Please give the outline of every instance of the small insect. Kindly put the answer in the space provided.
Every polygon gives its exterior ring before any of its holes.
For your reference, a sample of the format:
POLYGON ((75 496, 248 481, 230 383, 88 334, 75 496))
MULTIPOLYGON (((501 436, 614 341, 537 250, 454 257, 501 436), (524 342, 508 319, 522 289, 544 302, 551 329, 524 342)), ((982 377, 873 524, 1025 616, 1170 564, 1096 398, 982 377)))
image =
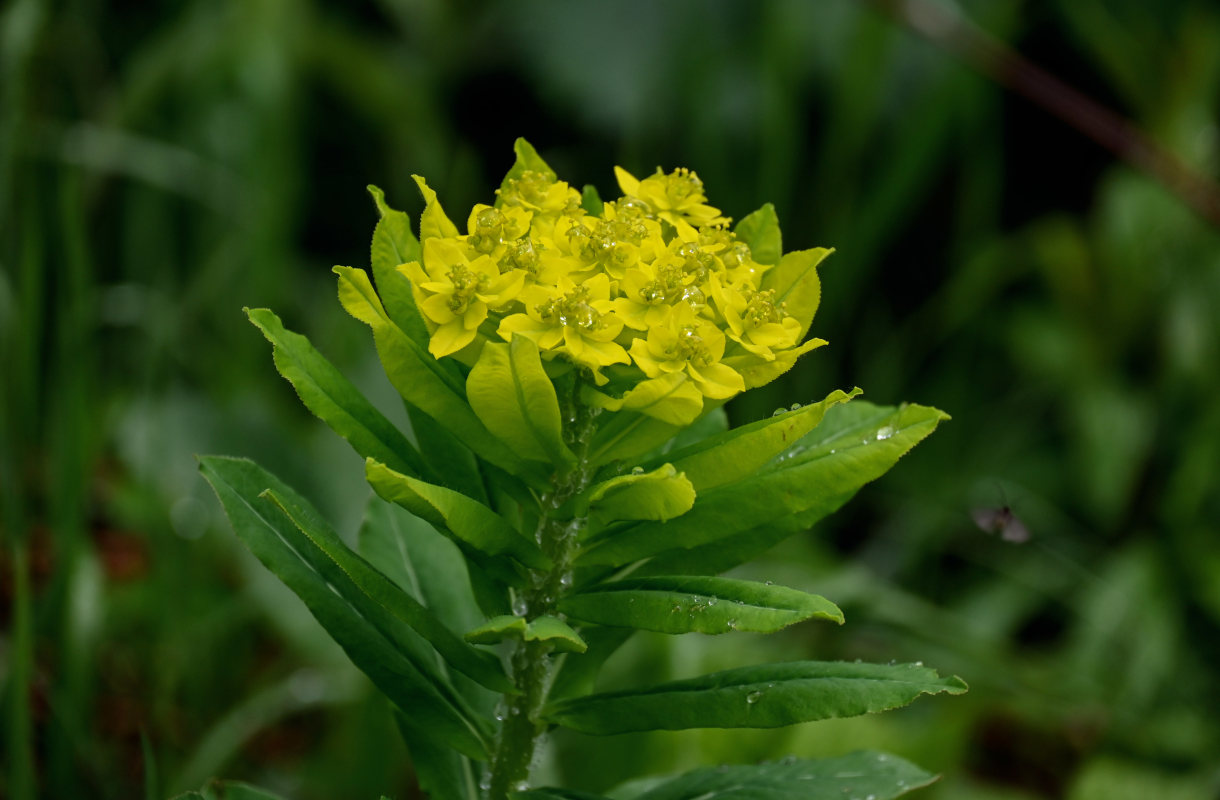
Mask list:
POLYGON ((1031 534, 1022 521, 1016 517, 1008 505, 1004 505, 1000 507, 985 507, 972 510, 971 516, 976 525, 984 532, 990 534, 998 534, 1005 541, 1017 544, 1028 542, 1031 534))

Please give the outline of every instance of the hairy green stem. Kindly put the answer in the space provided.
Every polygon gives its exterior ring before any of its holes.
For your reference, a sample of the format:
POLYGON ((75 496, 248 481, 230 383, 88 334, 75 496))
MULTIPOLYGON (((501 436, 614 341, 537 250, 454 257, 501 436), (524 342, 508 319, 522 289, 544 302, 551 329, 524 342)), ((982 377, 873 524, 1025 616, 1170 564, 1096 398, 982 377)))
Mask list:
MULTIPOLYGON (((523 597, 526 617, 531 620, 544 615, 555 615, 558 600, 566 594, 571 584, 572 563, 585 522, 583 518, 563 519, 558 510, 587 487, 591 476, 587 458, 587 443, 594 427, 595 412, 580 405, 575 385, 565 407, 565 439, 578 458, 575 468, 564 475, 556 475, 552 490, 541 498, 541 513, 536 535, 539 545, 554 565, 548 571, 533 571, 523 597)), ((539 718, 553 678, 551 645, 545 642, 516 641, 510 660, 511 675, 518 694, 506 697, 501 710, 503 718, 484 785, 487 800, 506 800, 510 792, 526 788, 535 751, 546 726, 539 718)))

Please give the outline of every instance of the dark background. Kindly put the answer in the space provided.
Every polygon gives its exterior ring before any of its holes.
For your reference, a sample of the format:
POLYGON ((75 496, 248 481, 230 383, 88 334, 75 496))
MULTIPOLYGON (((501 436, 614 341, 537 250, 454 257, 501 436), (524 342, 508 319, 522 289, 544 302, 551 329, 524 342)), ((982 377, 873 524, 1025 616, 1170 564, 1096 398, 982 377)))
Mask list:
MULTIPOLYGON (((805 625, 766 639, 643 638, 609 665, 607 685, 779 658, 917 659, 971 683, 966 697, 926 699, 906 711, 782 730, 555 738, 542 777, 598 792, 634 776, 714 763, 885 748, 946 774, 927 798, 1214 798, 1220 796, 1220 504, 1216 490, 1220 450, 1220 240, 1216 229, 1157 178, 1082 134, 1058 115, 983 74, 992 62, 912 33, 921 6, 850 0, 520 2, 254 0, 120 3, 12 0, 0 11, 0 531, 0 674, 3 720, 0 797, 129 797, 180 792, 216 775, 253 780, 297 798, 417 796, 386 709, 294 598, 240 548, 195 468, 194 453, 248 454, 312 496, 343 532, 353 533, 367 495, 358 458, 300 406, 241 307, 272 306, 392 414, 395 404, 363 329, 336 304, 332 264, 364 265, 376 210, 363 187, 375 182, 414 217, 421 207, 409 175, 424 174, 453 214, 491 197, 522 135, 569 181, 615 192, 612 169, 695 168, 715 205, 737 219, 767 201, 776 205, 788 249, 832 245, 813 334, 830 340, 779 381, 729 406, 735 424, 857 384, 871 401, 936 404, 954 419, 834 517, 746 571, 836 599, 849 617, 842 630, 805 625), (979 531, 971 510, 1009 505, 1032 535, 1021 545, 979 531)), ((1134 124, 1194 175, 1213 179, 1220 166, 1220 8, 1206 0, 966 0, 940 4, 1134 124)))

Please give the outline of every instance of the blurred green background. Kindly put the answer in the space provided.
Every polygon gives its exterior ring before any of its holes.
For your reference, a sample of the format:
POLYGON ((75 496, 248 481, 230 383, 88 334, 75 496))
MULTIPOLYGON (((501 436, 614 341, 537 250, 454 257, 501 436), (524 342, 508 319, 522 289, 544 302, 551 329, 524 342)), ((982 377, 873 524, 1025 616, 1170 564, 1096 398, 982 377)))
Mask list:
MULTIPOLYGON (((251 455, 310 496, 351 535, 368 496, 358 457, 300 406, 241 307, 272 306, 392 414, 396 405, 363 329, 335 303, 332 264, 364 265, 376 212, 363 187, 375 182, 414 217, 421 207, 409 174, 425 174, 456 218, 490 196, 525 135, 567 180, 615 192, 611 168, 693 167, 705 181, 712 203, 738 219, 768 200, 776 205, 789 249, 833 245, 814 334, 830 340, 781 380, 729 407, 737 424, 859 384, 873 402, 918 401, 948 410, 954 419, 839 514, 750 567, 747 573, 824 594, 843 605, 849 624, 836 630, 806 624, 776 636, 642 638, 610 662, 604 685, 786 657, 921 660, 972 684, 966 697, 928 699, 900 712, 779 730, 554 738, 543 777, 597 792, 628 778, 715 763, 885 748, 945 774, 927 799, 1218 798, 1220 783, 1220 235, 1173 194, 1049 113, 909 31, 902 16, 856 0, 521 2, 238 0, 126 2, 11 0, 0 11, 0 626, 0 798, 125 798, 181 792, 216 774, 258 782, 296 798, 419 797, 387 710, 297 601, 240 547, 195 467, 194 453, 251 455), (978 530, 970 512, 1009 505, 1032 535, 1021 545, 978 530)), ((1211 0, 939 1, 1142 129, 1200 176, 1220 172, 1220 8, 1211 0)))

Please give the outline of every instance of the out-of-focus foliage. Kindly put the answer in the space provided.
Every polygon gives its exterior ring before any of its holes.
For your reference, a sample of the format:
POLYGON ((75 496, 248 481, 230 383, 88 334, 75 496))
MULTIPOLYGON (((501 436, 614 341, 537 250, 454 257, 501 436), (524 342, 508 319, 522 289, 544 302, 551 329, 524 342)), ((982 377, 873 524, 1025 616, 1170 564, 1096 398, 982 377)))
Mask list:
MULTIPOLYGON (((1059 122, 853 0, 732 2, 311 3, 297 0, 123 4, 13 0, 0 11, 0 394, 3 796, 159 796, 197 788, 219 772, 298 797, 408 795, 412 781, 390 717, 298 604, 235 547, 195 472, 195 451, 249 454, 313 497, 346 536, 355 536, 360 461, 301 409, 267 363, 265 343, 241 318, 241 306, 275 306, 397 420, 391 392, 333 300, 330 265, 368 261, 356 244, 377 217, 363 186, 378 179, 392 198, 413 198, 409 173, 427 174, 456 209, 488 195, 514 137, 527 136, 562 174, 597 179, 619 162, 637 174, 682 163, 696 169, 734 217, 774 200, 789 249, 830 246, 818 332, 832 343, 760 397, 729 408, 737 424, 857 383, 883 404, 901 395, 948 410, 954 421, 837 519, 777 552, 753 575, 837 598, 852 624, 835 631, 800 626, 765 644, 646 640, 616 656, 606 688, 786 657, 926 658, 971 682, 965 699, 881 717, 813 723, 789 731, 626 734, 551 753, 558 779, 601 792, 630 772, 672 773, 709 760, 748 762, 782 751, 824 757, 863 747, 891 750, 947 775, 923 797, 960 798, 1215 796, 1220 730, 1212 714, 1220 692, 1220 502, 1212 488, 1220 453, 1220 237, 1165 190, 1059 122), (1031 534, 1023 545, 978 531, 971 510, 1009 505, 1031 534)), ((955 4, 971 19, 1067 81, 1134 120, 1199 173, 1220 170, 1220 11, 1208 0, 1079 0, 1050 4, 978 0, 955 4)))

